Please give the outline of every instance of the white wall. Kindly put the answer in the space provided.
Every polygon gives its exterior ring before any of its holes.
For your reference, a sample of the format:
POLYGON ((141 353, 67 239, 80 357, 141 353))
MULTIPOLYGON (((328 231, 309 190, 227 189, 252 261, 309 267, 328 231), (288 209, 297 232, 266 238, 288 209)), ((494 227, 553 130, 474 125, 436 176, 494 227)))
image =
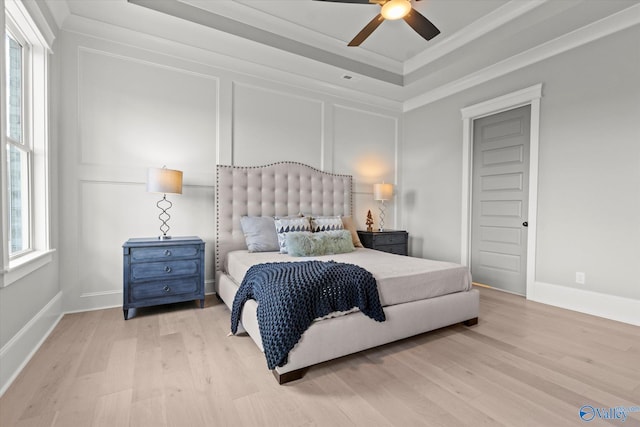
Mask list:
MULTIPOLYGON (((58 254, 54 253, 51 261, 43 267, 0 289, 0 396, 19 372, 28 361, 32 354, 60 318, 62 311, 62 302, 58 271, 58 254)), ((55 141, 50 141, 50 154, 49 175, 50 183, 53 188, 51 192, 51 244, 54 249, 58 240, 56 207, 57 209, 56 194, 57 170, 55 148, 55 141)), ((0 0, 0 28, 5 28, 4 1, 0 0)), ((0 70, 4 71, 4 41, 0 47, 0 70)), ((0 182, 4 183, 5 165, 3 156, 3 161, 1 166, 2 176, 0 182)), ((33 10, 36 4, 29 4, 29 9, 33 10)), ((0 246, 0 258, 5 245, 0 246)), ((4 126, 1 130, 1 135, 5 135, 4 126)), ((1 83, 4 90, 4 78, 1 83)), ((4 107, 4 97, 1 103, 4 107)))
POLYGON ((403 222, 412 235, 411 248, 414 255, 460 261, 462 135, 461 108, 539 83, 543 83, 543 96, 541 100, 537 234, 534 298, 549 303, 629 321, 640 322, 640 285, 636 273, 640 252, 640 134, 640 87, 637 83, 640 72, 640 29, 636 26, 415 110, 405 115, 401 177, 404 195, 403 222), (575 271, 586 272, 586 285, 575 284, 575 271), (616 310, 625 312, 623 317, 616 317, 616 310))
MULTIPOLYGON (((146 168, 164 166, 184 170, 184 193, 167 197, 173 202, 170 224, 172 235, 198 235, 207 242, 206 269, 207 291, 213 291, 215 240, 215 164, 258 165, 287 160, 301 162, 330 172, 354 175, 355 218, 363 229, 367 209, 375 210, 371 185, 381 180, 395 182, 401 111, 352 101, 335 95, 264 79, 216 66, 215 56, 181 57, 160 52, 147 36, 136 35, 126 44, 113 42, 120 35, 114 32, 112 42, 103 37, 112 29, 103 27, 100 38, 63 30, 57 41, 56 51, 60 58, 60 96, 57 102, 60 109, 60 144, 61 277, 65 310, 72 311, 122 305, 122 244, 130 237, 154 236, 159 233, 158 208, 154 205, 160 196, 145 192, 146 168)), ((389 211, 388 224, 394 224, 393 206, 389 211)))

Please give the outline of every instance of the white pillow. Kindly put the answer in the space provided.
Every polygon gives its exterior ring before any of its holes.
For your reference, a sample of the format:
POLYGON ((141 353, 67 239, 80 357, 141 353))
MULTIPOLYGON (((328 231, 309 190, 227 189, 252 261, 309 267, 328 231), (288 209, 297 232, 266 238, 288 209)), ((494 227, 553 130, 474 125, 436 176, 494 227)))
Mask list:
POLYGON ((241 227, 244 235, 246 244, 249 252, 264 252, 279 251, 280 247, 279 246, 277 234, 275 231, 275 221, 273 217, 257 217, 243 216, 240 220, 241 227))

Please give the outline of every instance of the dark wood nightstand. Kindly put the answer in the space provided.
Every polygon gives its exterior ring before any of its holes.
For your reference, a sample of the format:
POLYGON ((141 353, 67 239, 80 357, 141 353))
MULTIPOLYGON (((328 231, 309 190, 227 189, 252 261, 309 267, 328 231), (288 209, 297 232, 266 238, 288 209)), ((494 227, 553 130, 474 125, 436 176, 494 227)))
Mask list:
POLYGON ((408 255, 408 232, 401 230, 390 230, 386 231, 358 231, 359 238, 364 247, 400 255, 408 255))
POLYGON ((123 244, 123 313, 126 321, 128 317, 128 310, 132 308, 151 306, 193 300, 200 300, 200 308, 204 308, 204 258, 205 244, 199 237, 176 237, 161 241, 157 238, 132 238, 123 244))

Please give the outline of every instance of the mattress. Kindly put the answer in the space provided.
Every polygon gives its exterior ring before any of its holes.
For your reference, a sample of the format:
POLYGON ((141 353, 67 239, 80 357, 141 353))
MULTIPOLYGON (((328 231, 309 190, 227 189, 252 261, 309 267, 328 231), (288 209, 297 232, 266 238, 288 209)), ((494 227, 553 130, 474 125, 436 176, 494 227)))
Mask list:
POLYGON ((467 267, 454 263, 402 256, 364 248, 358 248, 353 252, 345 254, 310 257, 293 257, 275 252, 250 253, 246 250, 231 251, 228 255, 225 270, 237 284, 241 283, 248 269, 255 264, 271 262, 296 262, 312 260, 344 262, 358 265, 372 273, 377 282, 380 301, 383 306, 389 306, 424 299, 432 298, 457 292, 466 291, 471 288, 471 276, 467 267))

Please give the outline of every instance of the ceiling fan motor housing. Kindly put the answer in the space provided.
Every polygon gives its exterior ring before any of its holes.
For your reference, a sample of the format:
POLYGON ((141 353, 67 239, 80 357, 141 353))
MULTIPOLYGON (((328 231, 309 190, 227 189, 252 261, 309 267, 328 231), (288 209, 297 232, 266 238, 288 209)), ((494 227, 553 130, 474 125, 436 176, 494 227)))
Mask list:
POLYGON ((409 0, 390 0, 382 5, 381 14, 385 19, 390 20, 395 20, 403 18, 410 12, 412 8, 411 4, 409 0))

